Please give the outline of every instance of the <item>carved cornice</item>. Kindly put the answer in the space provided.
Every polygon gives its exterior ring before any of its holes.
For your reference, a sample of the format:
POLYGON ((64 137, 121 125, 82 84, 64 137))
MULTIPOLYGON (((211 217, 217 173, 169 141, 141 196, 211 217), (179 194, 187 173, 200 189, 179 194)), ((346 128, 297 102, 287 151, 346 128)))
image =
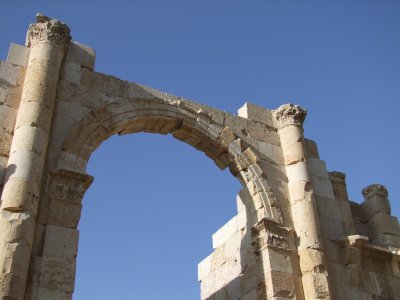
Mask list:
POLYGON ((254 254, 259 255, 263 248, 268 247, 273 247, 282 249, 289 250, 289 237, 291 230, 291 228, 283 226, 268 218, 264 218, 252 228, 252 234, 253 240, 252 244, 254 248, 254 254))
POLYGON ((333 171, 331 172, 329 172, 329 178, 331 182, 341 184, 346 184, 346 174, 341 172, 333 171))
POLYGON ((46 42, 54 45, 63 47, 67 45, 71 39, 70 30, 68 26, 62 22, 55 19, 52 19, 42 14, 36 14, 37 22, 30 25, 27 35, 26 44, 29 47, 37 43, 42 42, 46 42))
POLYGON ((302 126, 304 122, 305 118, 307 114, 307 111, 299 106, 300 105, 288 104, 284 104, 277 109, 273 111, 275 117, 279 128, 289 125, 295 125, 302 126))
POLYGON ((368 237, 360 235, 349 235, 351 236, 346 236, 339 240, 339 244, 344 248, 350 247, 354 247, 358 248, 362 250, 362 254, 368 256, 375 256, 390 261, 393 257, 400 258, 400 249, 392 246, 387 247, 383 247, 371 244, 368 237))
POLYGON ((366 200, 374 196, 380 196, 384 198, 387 198, 388 196, 388 192, 385 186, 378 184, 372 184, 363 189, 362 192, 363 195, 366 200))
POLYGON ((82 199, 84 194, 92 182, 93 181, 93 177, 89 175, 75 172, 67 170, 62 169, 55 172, 49 173, 48 190, 48 195, 53 198, 66 201, 75 202, 80 202, 82 199))

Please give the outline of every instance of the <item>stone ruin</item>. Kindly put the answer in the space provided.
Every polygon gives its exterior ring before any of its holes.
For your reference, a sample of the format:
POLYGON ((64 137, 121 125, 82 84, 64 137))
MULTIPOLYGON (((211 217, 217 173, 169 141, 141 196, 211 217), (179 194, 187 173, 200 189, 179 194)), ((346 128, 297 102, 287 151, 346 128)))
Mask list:
POLYGON ((221 169, 228 168, 243 187, 237 197, 237 215, 212 236, 214 252, 198 264, 198 276, 201 286, 201 300, 322 299, 400 299, 400 230, 397 218, 392 216, 386 188, 378 184, 371 185, 362 190, 365 200, 361 205, 348 199, 345 173, 326 171, 325 161, 320 160, 315 142, 304 138, 302 125, 307 112, 297 105, 287 104, 272 111, 247 102, 239 111, 237 116, 138 84, 125 81, 94 71, 95 53, 92 48, 71 40, 70 29, 64 23, 38 14, 36 23, 30 25, 25 46, 11 44, 7 60, 0 65, 0 188, 1 198, 0 231, 0 299, 16 300, 27 299, 72 299, 78 243, 78 224, 82 208, 81 201, 93 178, 85 172, 91 155, 104 140, 115 134, 121 135, 142 132, 169 134, 203 152, 221 169))

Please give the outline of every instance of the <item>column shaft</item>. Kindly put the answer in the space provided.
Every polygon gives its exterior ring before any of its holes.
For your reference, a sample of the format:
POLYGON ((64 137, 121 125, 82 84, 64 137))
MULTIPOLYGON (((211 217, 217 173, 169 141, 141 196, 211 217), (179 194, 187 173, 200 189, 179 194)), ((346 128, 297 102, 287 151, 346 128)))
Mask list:
POLYGON ((291 207, 293 225, 295 230, 299 260, 305 299, 330 299, 330 294, 327 276, 327 267, 324 255, 317 208, 313 192, 313 189, 307 166, 305 150, 303 142, 303 131, 302 124, 307 113, 298 106, 290 105, 284 105, 274 112, 279 126, 278 134, 279 133, 285 161, 291 207))
POLYGON ((38 14, 38 23, 33 24, 29 27, 27 44, 31 47, 23 89, 14 132, 6 174, 6 179, 2 197, 0 221, 1 234, 0 247, 0 299, 23 299, 26 283, 40 192, 50 133, 51 123, 60 70, 65 48, 70 38, 68 26, 58 21, 38 14))

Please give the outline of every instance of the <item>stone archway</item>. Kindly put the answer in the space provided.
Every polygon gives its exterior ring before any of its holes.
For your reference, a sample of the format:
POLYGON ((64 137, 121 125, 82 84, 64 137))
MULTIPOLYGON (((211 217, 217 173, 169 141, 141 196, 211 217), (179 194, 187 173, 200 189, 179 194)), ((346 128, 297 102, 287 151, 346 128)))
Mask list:
MULTIPOLYGON (((254 247, 258 254, 264 246, 260 245, 258 230, 252 232, 253 225, 267 224, 281 235, 287 236, 288 229, 282 225, 284 220, 279 201, 269 185, 258 154, 258 141, 251 135, 265 133, 264 139, 267 147, 269 136, 277 146, 280 138, 272 127, 260 126, 253 122, 191 101, 91 71, 93 60, 91 49, 68 41, 69 29, 61 22, 38 15, 38 23, 31 26, 28 37, 30 48, 25 78, 13 141, 10 146, 9 166, 13 164, 17 166, 16 172, 6 174, 6 182, 2 196, 3 228, 13 225, 15 217, 19 222, 19 231, 5 231, 9 236, 2 236, 8 246, 16 240, 20 241, 13 250, 7 250, 3 255, 10 264, 5 270, 4 292, 7 297, 22 299, 70 298, 73 290, 78 238, 77 225, 79 221, 82 197, 93 179, 84 171, 91 154, 105 139, 114 134, 126 134, 144 131, 165 134, 171 133, 174 137, 193 146, 207 155, 222 169, 229 167, 232 174, 244 185, 241 199, 243 207, 240 217, 240 227, 235 223, 235 236, 221 236, 215 251, 232 252, 230 258, 235 265, 225 263, 225 270, 219 265, 214 267, 226 274, 223 280, 213 287, 208 287, 203 277, 203 298, 208 298, 217 293, 225 293, 230 283, 236 281, 245 274, 256 276, 259 293, 267 293, 266 286, 274 285, 271 279, 266 280, 263 267, 264 256, 250 260, 248 255, 254 256, 254 247), (20 142, 18 136, 26 137, 27 132, 31 137, 27 145, 20 142), (221 250, 229 240, 235 240, 229 249, 221 250), (60 81, 53 75, 60 71, 60 81), (251 266, 254 270, 246 273, 245 269, 251 266), (27 258, 30 262, 29 271, 22 266, 28 266, 27 258), (66 55, 65 48, 68 43, 69 49, 66 55), (22 193, 15 197, 15 191, 22 193), (27 289, 23 297, 24 285, 27 289), (231 272, 233 266, 237 271, 231 272), (255 246, 250 245, 256 240, 255 246)), ((286 247, 288 236, 274 241, 280 247, 286 247)), ((252 284, 240 292, 246 294, 255 289, 252 284)), ((288 295, 292 295, 294 291, 290 285, 288 295)), ((294 282, 292 273, 287 273, 288 277, 294 282)))
POLYGON ((379 185, 370 186, 364 193, 366 201, 361 205, 348 201, 344 174, 335 172, 328 174, 314 142, 304 139, 302 126, 307 112, 297 105, 288 104, 271 111, 246 102, 237 116, 169 94, 94 71, 94 49, 71 41, 69 28, 62 22, 38 14, 36 23, 29 27, 26 47, 12 44, 8 61, 0 68, 1 114, 8 117, 2 121, 0 151, 1 212, 0 217, 0 299, 71 299, 74 286, 78 236, 77 226, 81 210, 81 201, 93 178, 85 170, 91 154, 104 140, 114 134, 130 134, 138 132, 169 134, 203 152, 221 169, 228 168, 243 186, 238 196, 238 214, 213 236, 214 252, 198 265, 203 299, 345 299, 347 291, 359 298, 370 294, 394 295, 400 279, 398 269, 400 237, 397 219, 391 216, 386 189, 379 185), (371 262, 370 272, 381 281, 391 282, 390 289, 382 285, 379 291, 370 292, 363 282, 355 279, 364 267, 360 260, 371 262), (385 271, 380 267, 373 267, 376 262, 386 266, 385 271))

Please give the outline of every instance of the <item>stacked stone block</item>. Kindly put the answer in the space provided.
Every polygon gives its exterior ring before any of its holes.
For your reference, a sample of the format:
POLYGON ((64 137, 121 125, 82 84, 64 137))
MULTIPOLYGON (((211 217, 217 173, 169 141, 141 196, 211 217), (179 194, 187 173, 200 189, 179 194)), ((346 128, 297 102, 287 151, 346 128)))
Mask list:
POLYGON ((363 189, 364 201, 361 205, 348 199, 345 173, 328 172, 324 161, 320 159, 316 142, 304 138, 302 127, 307 111, 290 103, 272 111, 247 102, 239 111, 238 116, 144 86, 94 72, 95 52, 91 47, 70 41, 69 28, 61 22, 38 14, 37 22, 29 28, 27 46, 11 45, 7 61, 0 64, 0 188, 2 202, 0 216, 0 298, 9 300, 34 299, 72 299, 79 234, 77 229, 82 207, 82 199, 93 178, 85 172, 91 154, 111 135, 141 132, 169 134, 201 151, 221 169, 228 169, 243 186, 237 197, 237 214, 212 236, 214 252, 199 264, 198 276, 201 287, 201 299, 215 300, 310 299, 400 299, 400 229, 397 219, 391 213, 387 190, 384 186, 375 184, 363 189))

